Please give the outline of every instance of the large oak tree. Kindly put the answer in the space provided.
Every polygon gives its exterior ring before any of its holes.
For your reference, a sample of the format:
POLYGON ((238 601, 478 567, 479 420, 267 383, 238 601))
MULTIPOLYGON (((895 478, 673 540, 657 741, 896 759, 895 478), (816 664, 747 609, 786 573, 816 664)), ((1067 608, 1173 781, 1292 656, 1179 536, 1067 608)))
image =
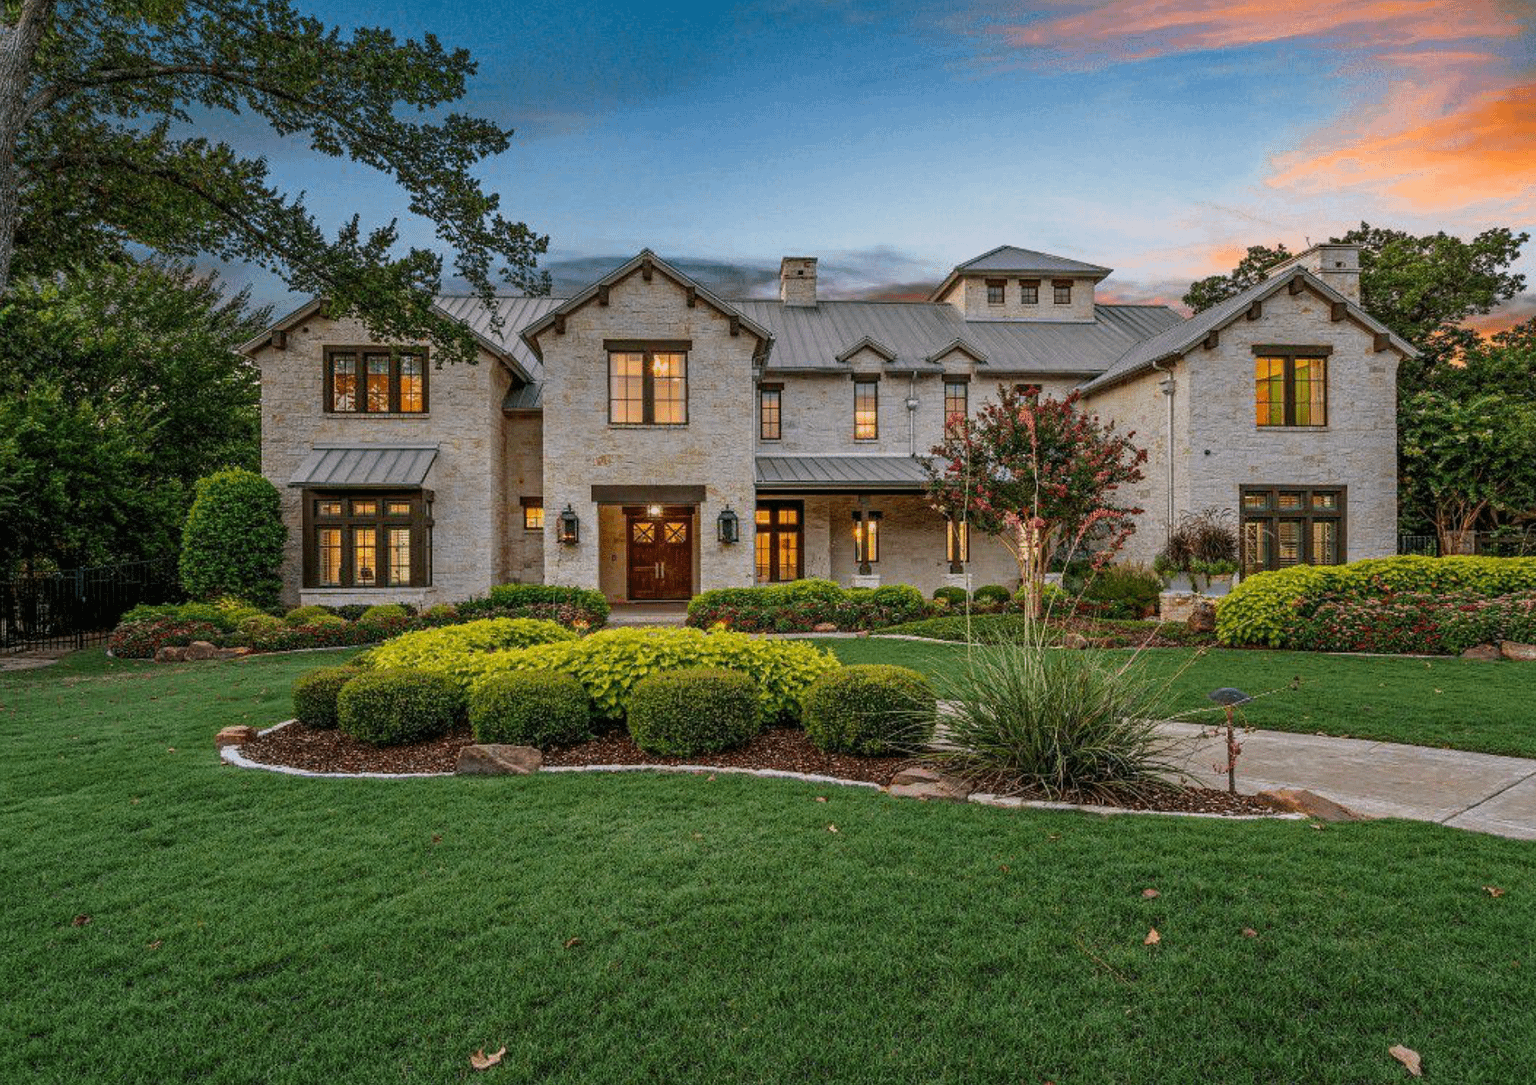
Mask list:
POLYGON ((397 181, 410 212, 430 222, 455 274, 489 300, 499 280, 533 293, 548 286, 534 265, 547 240, 498 213, 499 200, 471 176, 472 167, 508 147, 509 129, 443 108, 461 98, 476 66, 464 49, 446 49, 432 36, 403 41, 384 28, 342 31, 300 13, 289 0, 0 0, 0 296, 19 275, 43 273, 144 249, 180 258, 200 254, 257 263, 279 274, 293 291, 328 297, 333 314, 361 316, 379 338, 429 338, 450 361, 474 357, 468 330, 437 315, 431 307, 445 268, 440 252, 417 246, 401 252, 396 222, 365 226, 356 217, 330 237, 297 196, 272 185, 264 158, 206 134, 234 112, 259 117, 279 136, 302 139, 315 154, 364 163, 397 181))

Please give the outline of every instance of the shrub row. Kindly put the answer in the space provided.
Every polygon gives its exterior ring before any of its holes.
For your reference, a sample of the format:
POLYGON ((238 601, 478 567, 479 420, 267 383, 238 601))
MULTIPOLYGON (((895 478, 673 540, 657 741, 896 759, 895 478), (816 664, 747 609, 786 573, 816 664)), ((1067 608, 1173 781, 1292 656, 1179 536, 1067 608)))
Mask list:
POLYGON ((926 614, 927 604, 920 591, 908 585, 890 585, 872 589, 845 589, 830 580, 810 578, 779 585, 718 589, 702 592, 689 602, 687 624, 703 629, 720 624, 741 632, 806 632, 818 625, 830 623, 841 629, 871 629, 913 620, 926 614))
POLYGON ((542 644, 576 640, 576 633, 554 622, 527 618, 489 618, 454 625, 403 633, 368 653, 367 662, 371 667, 423 669, 446 675, 461 687, 466 687, 476 670, 473 661, 489 652, 530 647, 542 644))
POLYGON ((1509 640, 1536 644, 1536 591, 1488 598, 1464 591, 1440 594, 1404 593, 1377 600, 1329 597, 1317 603, 1308 615, 1295 621, 1287 632, 1287 644, 1303 650, 1403 654, 1457 654, 1475 645, 1509 640))
POLYGON ((1291 647, 1298 623, 1310 618, 1323 602, 1383 600, 1401 594, 1441 595, 1454 592, 1473 598, 1487 598, 1536 591, 1536 558, 1444 557, 1404 556, 1360 561, 1340 566, 1298 566, 1255 574, 1245 579, 1217 604, 1217 635, 1222 644, 1291 647))

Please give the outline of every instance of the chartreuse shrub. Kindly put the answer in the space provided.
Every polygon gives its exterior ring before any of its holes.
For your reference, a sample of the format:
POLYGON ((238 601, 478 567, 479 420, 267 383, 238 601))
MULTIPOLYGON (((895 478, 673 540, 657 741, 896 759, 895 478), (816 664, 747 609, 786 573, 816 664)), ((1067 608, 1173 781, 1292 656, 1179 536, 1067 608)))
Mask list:
POLYGON ((745 673, 717 668, 688 668, 652 673, 636 683, 630 696, 626 720, 629 733, 639 747, 651 753, 672 756, 688 756, 713 753, 742 745, 760 730, 759 690, 756 682, 745 673))
POLYGON ((457 684, 447 676, 427 671, 399 669, 363 671, 344 684, 337 697, 338 728, 350 737, 375 745, 401 745, 439 737, 453 728, 464 713, 464 697, 457 684))
POLYGON ((554 622, 527 618, 492 618, 404 633, 382 644, 369 654, 369 666, 376 668, 419 668, 446 675, 464 688, 477 671, 472 662, 488 653, 576 639, 576 634, 554 622))
POLYGON ((804 704, 804 727, 811 742, 823 751, 871 756, 885 756, 922 749, 932 739, 936 715, 936 697, 927 680, 917 671, 892 664, 849 665, 820 677, 807 691, 804 704))
POLYGON ((196 482, 195 496, 183 529, 179 571, 184 589, 196 599, 230 594, 263 606, 275 602, 281 587, 279 571, 286 534, 280 511, 280 497, 275 485, 260 475, 241 468, 226 468, 196 482))
POLYGON ((351 667, 324 667, 300 675, 293 683, 292 692, 294 717, 298 722, 313 728, 332 729, 338 726, 338 697, 343 687, 363 672, 351 667))
POLYGON ((1485 598, 1536 590, 1536 558, 1444 557, 1406 556, 1366 560, 1338 566, 1299 566, 1258 573, 1246 578, 1217 605, 1217 637, 1222 644, 1237 646, 1250 645, 1289 646, 1295 621, 1308 618, 1324 600, 1373 601, 1400 594, 1458 592, 1485 598))
POLYGON ((471 691, 491 676, 527 670, 553 670, 572 675, 582 684, 598 718, 623 719, 635 684, 649 674, 692 667, 722 668, 747 674, 758 684, 760 716, 764 725, 799 719, 803 693, 817 677, 840 666, 833 655, 810 644, 794 641, 757 639, 742 634, 682 628, 610 629, 577 640, 546 644, 519 650, 487 653, 471 657, 463 666, 470 674, 471 691))
POLYGON ((408 619, 412 614, 404 605, 396 603, 370 605, 360 616, 358 620, 369 621, 381 621, 391 619, 408 619))
POLYGON ((297 626, 304 625, 317 618, 336 616, 330 608, 316 604, 294 607, 286 613, 285 620, 292 625, 297 626))
POLYGON ((590 707, 586 692, 573 676, 552 671, 523 671, 494 676, 478 684, 468 699, 469 721, 477 742, 527 745, 545 749, 551 746, 574 743, 588 737, 590 730, 590 707))

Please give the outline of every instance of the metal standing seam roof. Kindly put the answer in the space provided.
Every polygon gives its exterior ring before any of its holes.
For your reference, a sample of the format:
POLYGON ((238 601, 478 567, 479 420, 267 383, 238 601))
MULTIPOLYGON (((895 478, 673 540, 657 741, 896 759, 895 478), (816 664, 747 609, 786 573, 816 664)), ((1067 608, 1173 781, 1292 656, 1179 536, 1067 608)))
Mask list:
POLYGON ((352 488, 415 488, 421 486, 437 455, 438 444, 418 445, 315 445, 289 482, 292 487, 342 486, 352 488))
POLYGON ((1181 321, 1181 316, 1164 306, 1102 304, 1096 307, 1096 321, 1068 322, 1013 320, 967 320, 953 305, 925 302, 820 301, 816 306, 786 306, 776 300, 734 300, 732 304, 774 333, 774 344, 765 367, 770 371, 818 370, 835 372, 848 368, 835 360, 851 346, 868 337, 895 352, 888 369, 938 372, 943 366, 929 358, 959 339, 985 358, 984 371, 1087 376, 1103 372, 1133 345, 1181 321))
POLYGON ((926 484, 928 475, 921 461, 911 456, 894 455, 841 456, 792 455, 758 455, 756 459, 756 483, 760 488, 793 489, 855 488, 894 490, 922 490, 926 484))
POLYGON ((1003 245, 955 266, 954 271, 978 272, 991 271, 1019 273, 1029 272, 1091 274, 1107 276, 1112 269, 1042 252, 1009 245, 1003 245))
POLYGON ((520 331, 565 302, 564 298, 511 295, 497 295, 495 315, 478 296, 470 295, 441 295, 437 300, 438 307, 449 316, 464 323, 479 336, 498 344, 528 372, 534 382, 542 381, 543 367, 541 362, 520 338, 520 331), (499 328, 492 325, 496 315, 502 319, 499 328))

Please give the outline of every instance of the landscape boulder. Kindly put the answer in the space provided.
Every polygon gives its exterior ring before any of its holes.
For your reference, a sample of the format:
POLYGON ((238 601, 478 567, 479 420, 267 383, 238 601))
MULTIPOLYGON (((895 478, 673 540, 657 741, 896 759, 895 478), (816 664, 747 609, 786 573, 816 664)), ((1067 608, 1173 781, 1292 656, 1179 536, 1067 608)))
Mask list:
POLYGON ((1469 660, 1490 661, 1502 659, 1500 648, 1496 645, 1490 644, 1480 644, 1465 649, 1461 654, 1461 658, 1469 660))
POLYGON ((835 632, 839 629, 836 624, 831 622, 823 622, 816 624, 813 628, 813 632, 820 633, 830 633, 835 632))
POLYGON ((1062 639, 1062 646, 1068 649, 1079 650, 1083 650, 1090 647, 1090 642, 1088 638, 1082 634, 1075 632, 1067 632, 1062 639))
POLYGON ((221 729, 216 736, 215 742, 217 747, 221 747, 232 745, 242 745, 257 738, 258 734, 256 728, 246 725, 236 725, 221 729))
POLYGON ((187 648, 178 646, 162 646, 155 652, 154 661, 158 663, 177 663, 186 661, 187 648))
POLYGON ((941 801, 964 802, 975 788, 965 780, 920 766, 900 770, 892 779, 887 791, 890 795, 913 798, 925 801, 941 801))
POLYGON ((1536 662, 1536 645, 1510 641, 1502 641, 1499 646, 1499 650, 1504 659, 1521 662, 1536 662))
POLYGON ((1364 820, 1362 816, 1327 798, 1305 789, 1277 789, 1270 791, 1260 791, 1256 797, 1269 800, 1289 811, 1323 822, 1343 822, 1364 820))
POLYGON ((1194 604, 1186 621, 1187 628, 1193 633, 1207 633, 1214 632, 1216 625, 1216 609, 1214 604, 1202 601, 1194 604))
POLYGON ((203 661, 218 658, 220 650, 210 642, 204 641, 193 641, 185 650, 184 660, 189 661, 203 661))
POLYGON ((542 754, 536 747, 510 744, 481 744, 466 746, 460 750, 455 770, 457 774, 472 775, 526 775, 537 771, 542 764, 542 754))

